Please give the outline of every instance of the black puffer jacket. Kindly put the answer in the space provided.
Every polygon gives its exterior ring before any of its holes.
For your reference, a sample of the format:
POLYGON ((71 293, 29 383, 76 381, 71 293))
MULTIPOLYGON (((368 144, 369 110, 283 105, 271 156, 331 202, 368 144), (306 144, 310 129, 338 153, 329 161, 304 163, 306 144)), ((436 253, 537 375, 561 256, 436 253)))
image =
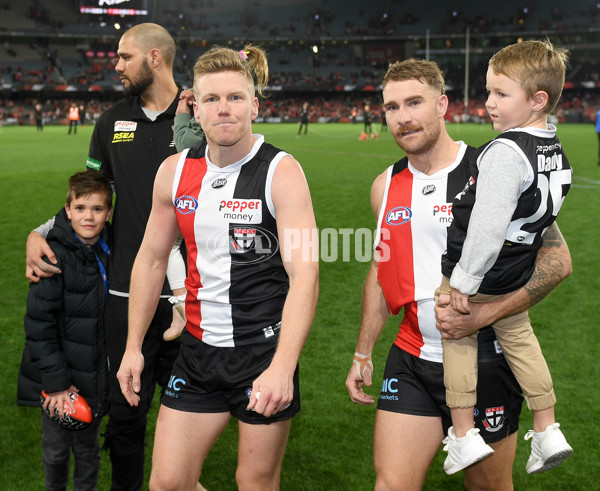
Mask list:
MULTIPOLYGON (((74 235, 64 208, 56 216, 54 226, 48 235, 48 242, 57 257, 62 273, 40 281, 30 287, 24 324, 26 336, 18 382, 18 405, 39 406, 41 389, 51 393, 66 390, 73 384, 89 404, 95 417, 101 416, 107 411, 108 391, 108 364, 104 338, 103 316, 107 297, 97 258, 97 256, 108 270, 108 256, 97 243, 91 247, 84 246, 74 235)), ((106 227, 105 237, 109 232, 106 227)))

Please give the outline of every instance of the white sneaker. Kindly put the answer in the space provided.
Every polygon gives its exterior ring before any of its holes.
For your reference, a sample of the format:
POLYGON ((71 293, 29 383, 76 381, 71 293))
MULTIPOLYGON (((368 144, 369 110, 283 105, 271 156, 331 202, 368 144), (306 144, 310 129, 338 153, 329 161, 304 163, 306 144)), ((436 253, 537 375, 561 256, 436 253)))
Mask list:
POLYGON ((453 474, 488 457, 494 453, 493 449, 485 443, 479 432, 479 428, 471 428, 463 438, 456 438, 453 427, 449 427, 448 435, 443 441, 444 445, 444 451, 448 451, 448 455, 444 463, 444 470, 448 475, 453 474))
POLYGON ((525 436, 525 440, 532 439, 532 445, 531 454, 526 465, 526 471, 530 474, 537 473, 552 469, 558 466, 573 453, 573 449, 567 442, 562 432, 559 428, 560 423, 555 423, 546 427, 545 431, 537 433, 532 430, 528 431, 525 436))

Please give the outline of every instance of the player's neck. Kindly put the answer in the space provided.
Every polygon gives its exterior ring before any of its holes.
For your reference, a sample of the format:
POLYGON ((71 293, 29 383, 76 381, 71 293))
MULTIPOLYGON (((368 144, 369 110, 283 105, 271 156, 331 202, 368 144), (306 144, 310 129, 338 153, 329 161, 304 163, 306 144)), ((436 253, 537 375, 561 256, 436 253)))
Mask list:
POLYGON ((228 146, 219 145, 207 137, 208 143, 208 158, 212 164, 220 168, 223 168, 240 161, 250 153, 255 142, 256 142, 256 138, 251 133, 246 137, 245 137, 234 145, 228 146))
POLYGON ((449 135, 446 133, 441 135, 437 142, 429 151, 418 154, 406 154, 412 166, 424 174, 428 175, 432 175, 441 170, 453 164, 456 160, 460 149, 460 145, 452 140, 449 135))

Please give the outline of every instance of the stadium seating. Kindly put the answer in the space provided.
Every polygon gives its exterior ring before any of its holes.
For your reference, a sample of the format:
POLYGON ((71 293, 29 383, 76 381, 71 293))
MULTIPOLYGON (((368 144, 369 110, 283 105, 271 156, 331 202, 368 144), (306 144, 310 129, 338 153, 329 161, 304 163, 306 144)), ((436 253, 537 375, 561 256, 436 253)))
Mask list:
POLYGON ((526 7, 522 0, 511 0, 483 6, 479 0, 462 0, 460 10, 448 4, 433 9, 426 1, 385 10, 392 2, 366 2, 359 0, 325 0, 320 4, 296 0, 230 0, 223 2, 212 0, 149 0, 149 15, 130 18, 79 14, 75 0, 25 0, 18 2, 0 0, 0 74, 3 97, 15 97, 15 93, 44 90, 72 90, 84 98, 89 91, 113 92, 120 87, 109 52, 114 52, 122 30, 135 23, 153 21, 165 26, 179 43, 174 77, 181 86, 190 87, 194 59, 214 43, 240 47, 247 41, 264 46, 270 58, 271 84, 276 90, 294 97, 314 98, 320 93, 350 92, 357 101, 368 99, 371 91, 377 89, 388 62, 407 56, 430 57, 442 66, 450 89, 460 98, 465 76, 465 34, 468 27, 470 35, 470 86, 474 97, 483 95, 485 67, 488 59, 499 48, 522 38, 542 37, 538 30, 567 46, 581 46, 571 51, 571 64, 567 75, 568 89, 597 90, 600 86, 600 77, 596 62, 600 55, 600 33, 593 29, 600 17, 600 10, 595 1, 576 9, 565 9, 560 0, 548 0, 542 5, 526 7), (121 30, 114 27, 115 22, 121 23, 121 30))

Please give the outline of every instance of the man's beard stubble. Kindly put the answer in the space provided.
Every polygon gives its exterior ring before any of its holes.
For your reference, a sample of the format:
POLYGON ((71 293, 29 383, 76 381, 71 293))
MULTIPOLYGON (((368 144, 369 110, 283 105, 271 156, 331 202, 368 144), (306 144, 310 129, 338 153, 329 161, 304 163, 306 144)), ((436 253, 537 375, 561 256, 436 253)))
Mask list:
MULTIPOLYGON (((441 133, 441 127, 437 124, 429 124, 426 126, 422 126, 418 128, 422 133, 423 139, 420 141, 418 146, 414 146, 409 144, 404 145, 400 138, 395 138, 396 142, 401 149, 405 151, 405 153, 412 155, 420 155, 428 153, 436 145, 441 133)), ((399 132, 412 131, 418 129, 416 128, 406 127, 399 132)))
POLYGON ((153 84, 154 80, 153 74, 147 62, 145 59, 141 66, 139 74, 135 81, 129 78, 127 80, 129 81, 129 85, 124 85, 125 92, 127 95, 138 96, 142 94, 153 84))

